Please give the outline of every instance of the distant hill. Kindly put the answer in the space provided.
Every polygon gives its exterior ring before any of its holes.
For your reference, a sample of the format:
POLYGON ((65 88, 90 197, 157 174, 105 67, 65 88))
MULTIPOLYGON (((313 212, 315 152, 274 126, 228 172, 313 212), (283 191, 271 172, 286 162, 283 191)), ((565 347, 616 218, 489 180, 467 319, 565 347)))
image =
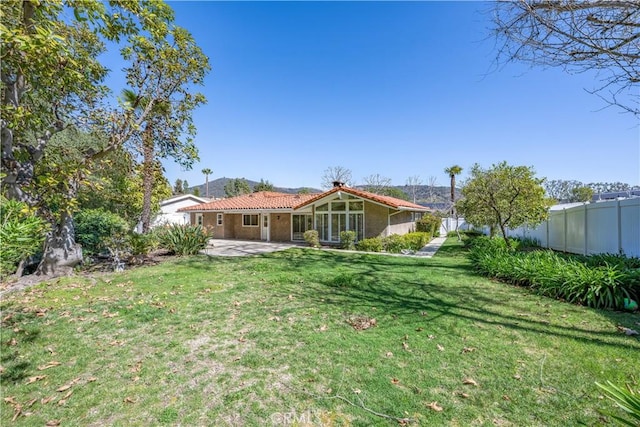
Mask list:
MULTIPOLYGON (((450 198, 450 188, 447 186, 437 186, 432 188, 427 185, 421 185, 417 187, 416 198, 417 203, 424 204, 446 204, 450 198)), ((222 198, 226 196, 224 189, 225 185, 233 178, 222 177, 209 182, 209 197, 222 198)), ((281 187, 274 187, 274 191, 291 194, 296 194, 306 188, 312 193, 318 193, 323 191, 321 189, 304 187, 291 188, 281 187)), ((206 188, 205 183, 200 185, 189 187, 189 192, 193 193, 196 187, 199 189, 199 193, 201 197, 206 197, 206 188)), ((409 186, 402 185, 392 186, 406 193, 410 199, 411 191, 409 186)), ((252 191, 259 182, 244 178, 240 179, 245 179, 252 191)), ((459 189, 456 189, 456 197, 459 197, 459 189)), ((363 188, 363 186, 355 186, 358 188, 363 188)))
MULTIPOLYGON (((209 181, 209 197, 222 198, 226 196, 224 188, 227 183, 234 178, 224 177, 209 181)), ((274 187, 274 191, 291 194, 297 194, 306 187, 290 188, 274 187)), ((203 184, 189 187, 189 192, 193 193, 196 187, 199 189, 199 193, 201 197, 206 197, 206 185, 204 182, 203 184)), ((261 182, 244 178, 240 178, 246 181, 252 190, 261 182)), ((318 193, 323 191, 320 189, 308 188, 311 193, 318 193)))

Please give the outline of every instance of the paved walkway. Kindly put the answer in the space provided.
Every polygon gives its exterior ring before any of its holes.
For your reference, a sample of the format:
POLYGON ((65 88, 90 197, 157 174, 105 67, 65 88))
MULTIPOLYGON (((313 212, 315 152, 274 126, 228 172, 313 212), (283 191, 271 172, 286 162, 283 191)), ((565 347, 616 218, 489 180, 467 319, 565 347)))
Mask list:
MULTIPOLYGON (((304 244, 273 242, 238 240, 213 239, 210 242, 211 246, 202 251, 204 254, 212 256, 244 256, 255 255, 284 250, 295 247, 308 247, 308 245, 304 244)), ((418 252, 402 254, 372 253, 376 254, 394 256, 409 256, 431 258, 445 241, 447 237, 436 237, 428 244, 418 252)), ((348 251, 341 249, 325 249, 343 252, 366 253, 357 251, 348 251)))

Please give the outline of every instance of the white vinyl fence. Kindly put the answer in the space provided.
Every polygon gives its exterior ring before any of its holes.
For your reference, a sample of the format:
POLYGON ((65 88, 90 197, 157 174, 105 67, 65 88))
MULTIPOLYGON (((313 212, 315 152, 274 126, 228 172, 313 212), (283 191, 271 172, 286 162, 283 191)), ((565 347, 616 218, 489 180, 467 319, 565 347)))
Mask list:
POLYGON ((583 204, 576 206, 561 208, 560 206, 552 207, 549 213, 549 219, 535 228, 522 227, 508 232, 509 236, 532 238, 538 240, 541 246, 561 251, 586 255, 602 253, 623 254, 630 257, 640 257, 640 198, 625 199, 583 204))

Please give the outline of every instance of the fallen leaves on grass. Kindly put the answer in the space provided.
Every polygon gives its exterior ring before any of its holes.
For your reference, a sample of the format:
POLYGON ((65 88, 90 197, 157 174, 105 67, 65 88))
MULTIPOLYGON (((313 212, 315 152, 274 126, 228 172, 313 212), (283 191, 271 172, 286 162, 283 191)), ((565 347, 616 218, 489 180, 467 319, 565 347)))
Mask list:
POLYGON ((377 322, 375 318, 370 318, 366 316, 351 316, 346 319, 346 322, 350 325, 356 330, 365 330, 377 326, 377 322))
POLYGON ((468 385, 478 386, 478 384, 474 379, 470 378, 466 378, 463 380, 463 384, 468 385))
POLYGON ((393 357, 393 353, 391 352, 386 352, 385 356, 388 358, 389 358, 393 357))
POLYGON ((434 402, 428 403, 426 406, 430 409, 437 412, 441 412, 443 411, 443 407, 439 405, 438 404, 435 400, 434 402))
POLYGON ((628 328, 621 326, 617 326, 618 331, 619 331, 623 333, 628 336, 640 335, 640 334, 638 331, 628 328))
POLYGON ((46 378, 46 375, 36 375, 38 376, 29 377, 26 383, 27 384, 31 384, 46 378))
POLYGON ((61 420, 50 420, 44 425, 47 427, 53 427, 60 426, 61 424, 61 420))
POLYGON ((79 379, 81 378, 75 378, 75 379, 66 384, 62 386, 57 389, 58 392, 63 392, 68 390, 81 380, 79 379))
POLYGON ((128 396, 123 399, 123 402, 128 403, 135 403, 136 401, 132 398, 128 396))
POLYGON ((463 354, 473 352, 477 349, 473 347, 465 347, 461 350, 461 354, 463 354))
POLYGON ((400 380, 396 378, 392 378, 391 381, 392 384, 399 384, 400 380))
POLYGON ((57 361, 52 361, 48 363, 47 364, 39 366, 37 369, 41 371, 44 370, 57 366, 61 365, 61 363, 57 361))
POLYGON ((437 347, 438 351, 442 351, 440 352, 444 351, 444 347, 442 345, 438 344, 437 343, 437 347))

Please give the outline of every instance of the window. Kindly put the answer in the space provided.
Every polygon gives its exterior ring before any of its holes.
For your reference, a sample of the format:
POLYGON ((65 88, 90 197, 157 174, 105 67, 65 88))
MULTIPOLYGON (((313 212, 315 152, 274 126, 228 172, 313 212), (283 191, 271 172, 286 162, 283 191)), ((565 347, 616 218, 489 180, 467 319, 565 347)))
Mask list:
POLYGON ((196 224, 200 226, 204 225, 203 224, 203 214, 201 213, 196 213, 196 224))
POLYGON ((259 225, 259 215, 257 214, 243 214, 243 226, 246 227, 258 227, 259 225))
POLYGON ((218 213, 217 216, 217 224, 218 226, 222 226, 223 224, 223 215, 222 213, 218 213))
POLYGON ((293 240, 303 240, 305 231, 313 229, 313 216, 310 214, 302 214, 296 215, 295 213, 292 217, 293 240))

